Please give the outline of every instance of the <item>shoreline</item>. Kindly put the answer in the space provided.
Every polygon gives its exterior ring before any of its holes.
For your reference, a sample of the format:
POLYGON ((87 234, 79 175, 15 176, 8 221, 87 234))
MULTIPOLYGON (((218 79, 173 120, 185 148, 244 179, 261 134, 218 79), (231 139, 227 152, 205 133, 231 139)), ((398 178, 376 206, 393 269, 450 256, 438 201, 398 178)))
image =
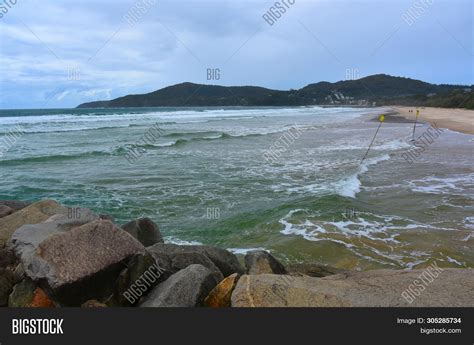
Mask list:
POLYGON ((390 113, 386 115, 386 122, 407 122, 412 123, 415 121, 416 113, 416 109, 420 109, 420 114, 418 118, 418 122, 435 123, 439 127, 466 134, 474 135, 474 110, 470 110, 455 108, 448 108, 418 107, 397 106, 389 107, 390 113), (409 112, 409 110, 413 110, 413 112, 409 112))

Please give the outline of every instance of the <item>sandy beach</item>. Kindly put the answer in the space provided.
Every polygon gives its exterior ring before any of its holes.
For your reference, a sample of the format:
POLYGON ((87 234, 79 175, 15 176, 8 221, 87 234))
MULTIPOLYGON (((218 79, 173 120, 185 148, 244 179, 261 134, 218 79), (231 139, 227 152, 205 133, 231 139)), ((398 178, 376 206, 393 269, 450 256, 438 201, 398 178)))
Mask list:
MULTIPOLYGON (((474 134, 474 110, 458 109, 433 108, 429 107, 419 107, 420 113, 419 120, 425 122, 435 122, 438 127, 447 128, 451 130, 467 134, 474 134)), ((397 107, 391 107, 397 114, 394 116, 402 117, 409 120, 414 121, 416 114, 416 107, 404 107, 401 106, 397 107), (413 110, 413 112, 409 112, 409 110, 413 110)))

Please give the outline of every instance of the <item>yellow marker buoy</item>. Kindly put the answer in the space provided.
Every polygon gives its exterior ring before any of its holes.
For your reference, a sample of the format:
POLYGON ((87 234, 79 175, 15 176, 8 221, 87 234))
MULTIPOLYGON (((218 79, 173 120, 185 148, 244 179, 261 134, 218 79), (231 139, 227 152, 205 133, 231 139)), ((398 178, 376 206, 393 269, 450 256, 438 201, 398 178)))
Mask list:
POLYGON ((381 126, 385 119, 385 114, 384 116, 383 114, 379 116, 378 119, 380 123, 379 124, 375 134, 365 154, 360 163, 362 164, 363 160, 364 161, 368 154, 374 142, 378 132, 381 126))

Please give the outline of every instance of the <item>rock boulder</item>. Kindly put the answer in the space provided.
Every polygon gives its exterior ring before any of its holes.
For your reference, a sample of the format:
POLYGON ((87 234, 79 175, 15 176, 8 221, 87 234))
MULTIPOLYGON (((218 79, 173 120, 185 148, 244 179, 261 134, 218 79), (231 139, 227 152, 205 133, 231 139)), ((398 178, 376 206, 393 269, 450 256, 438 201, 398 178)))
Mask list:
POLYGON ((219 283, 209 294, 204 301, 204 305, 208 307, 219 308, 227 307, 231 307, 231 296, 234 289, 240 277, 239 273, 234 273, 219 283))
POLYGON ((13 213, 14 211, 13 209, 9 207, 4 205, 0 205, 0 218, 6 217, 7 216, 13 213))
POLYGON ((157 263, 167 271, 175 273, 193 264, 199 264, 217 273, 222 280, 224 278, 218 267, 205 255, 193 250, 185 250, 185 247, 180 250, 176 250, 176 245, 158 244, 147 248, 147 251, 151 253, 157 263))
POLYGON ((474 307, 474 270, 468 269, 450 269, 446 268, 421 291, 417 297, 410 302, 401 295, 423 274, 424 270, 401 271, 393 270, 377 270, 334 275, 323 278, 315 278, 306 276, 296 277, 269 274, 255 275, 246 275, 240 278, 231 298, 233 307, 474 307))
MULTIPOLYGON (((238 261, 237 257, 233 254, 224 249, 202 245, 189 245, 181 246, 173 244, 156 244, 146 249, 153 254, 160 264, 167 265, 168 258, 174 258, 175 262, 181 261, 184 262, 197 264, 201 264, 209 268, 212 268, 208 261, 202 257, 207 257, 220 271, 224 277, 236 273, 242 274, 245 271, 238 261), (190 262, 194 259, 197 262, 190 262)), ((186 268, 182 266, 178 268, 186 268)))
POLYGON ((25 201, 7 200, 0 200, 0 205, 2 206, 6 206, 10 208, 15 212, 24 208, 32 204, 33 203, 25 201))
POLYGON ((0 247, 1 249, 11 237, 15 230, 26 224, 34 224, 44 222, 53 215, 58 214, 67 214, 67 208, 51 200, 45 200, 33 204, 14 213, 0 219, 0 247))
POLYGON ((15 267, 18 261, 15 255, 14 251, 8 248, 4 248, 6 249, 0 249, 0 269, 11 269, 15 267))
POLYGON ((8 299, 13 289, 14 285, 15 278, 13 273, 9 271, 4 269, 0 269, 0 307, 5 306, 8 304, 8 299))
POLYGON ((59 227, 56 218, 45 223, 25 226, 17 230, 12 239, 12 245, 20 259, 27 275, 35 281, 44 281, 52 292, 54 297, 63 305, 79 305, 89 299, 97 299, 102 300, 113 294, 115 281, 119 273, 124 267, 124 261, 133 255, 144 252, 145 248, 133 237, 110 222, 105 220, 98 220, 71 228, 71 223, 62 223, 59 227))
POLYGON ((34 271, 37 264, 37 252, 41 243, 47 239, 55 235, 59 235, 78 227, 98 219, 89 209, 81 209, 80 216, 70 219, 67 215, 59 214, 52 216, 42 223, 24 225, 16 230, 13 234, 8 244, 9 249, 12 249, 18 258, 20 258, 27 274, 35 277, 35 273, 29 271, 34 271))
POLYGON ((157 243, 164 243, 163 239, 158 227, 151 219, 147 218, 143 218, 134 220, 122 226, 122 229, 126 231, 141 242, 145 247, 151 246, 157 243))
POLYGON ((325 265, 313 263, 303 263, 301 264, 291 264, 287 266, 287 270, 289 274, 296 275, 305 275, 313 277, 324 277, 336 274, 347 273, 347 270, 337 268, 325 265))
POLYGON ((33 300, 34 294, 38 285, 30 279, 26 278, 19 283, 15 285, 12 292, 9 297, 8 304, 9 307, 17 308, 26 307, 30 305, 33 300))
POLYGON ((191 265, 186 268, 172 275, 165 281, 154 288, 149 295, 145 297, 139 306, 142 307, 190 307, 201 306, 205 298, 209 293, 219 282, 219 277, 212 271, 201 265, 191 265))
POLYGON ((108 302, 108 306, 132 306, 136 304, 140 298, 150 292, 155 285, 167 279, 172 273, 160 265, 149 252, 132 255, 127 261, 126 266, 119 274, 116 284, 116 290, 114 299, 108 302))
POLYGON ((34 290, 31 302, 28 305, 28 307, 35 308, 52 308, 56 306, 55 304, 46 293, 43 289, 42 289, 38 287, 34 290))
POLYGON ((260 251, 254 251, 248 252, 245 256, 245 265, 247 269, 247 274, 286 274, 287 272, 284 266, 268 252, 258 250, 260 251))
POLYGON ((85 302, 81 305, 81 308, 106 308, 107 306, 107 305, 96 300, 89 300, 85 302))

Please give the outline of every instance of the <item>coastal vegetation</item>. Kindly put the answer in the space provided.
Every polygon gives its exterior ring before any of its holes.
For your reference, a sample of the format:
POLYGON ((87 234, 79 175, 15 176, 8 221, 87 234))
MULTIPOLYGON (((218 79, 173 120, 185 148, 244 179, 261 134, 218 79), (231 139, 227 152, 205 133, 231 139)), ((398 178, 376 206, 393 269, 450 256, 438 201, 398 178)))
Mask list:
POLYGON ((433 106, 437 107, 474 109, 474 93, 471 86, 461 85, 432 84, 412 79, 379 74, 355 80, 346 80, 333 83, 323 82, 308 85, 300 89, 284 91, 252 86, 224 86, 197 84, 187 82, 167 87, 147 94, 129 95, 110 100, 90 102, 79 105, 78 108, 111 108, 134 107, 219 106, 278 106, 341 105, 375 106, 386 105, 433 106))

